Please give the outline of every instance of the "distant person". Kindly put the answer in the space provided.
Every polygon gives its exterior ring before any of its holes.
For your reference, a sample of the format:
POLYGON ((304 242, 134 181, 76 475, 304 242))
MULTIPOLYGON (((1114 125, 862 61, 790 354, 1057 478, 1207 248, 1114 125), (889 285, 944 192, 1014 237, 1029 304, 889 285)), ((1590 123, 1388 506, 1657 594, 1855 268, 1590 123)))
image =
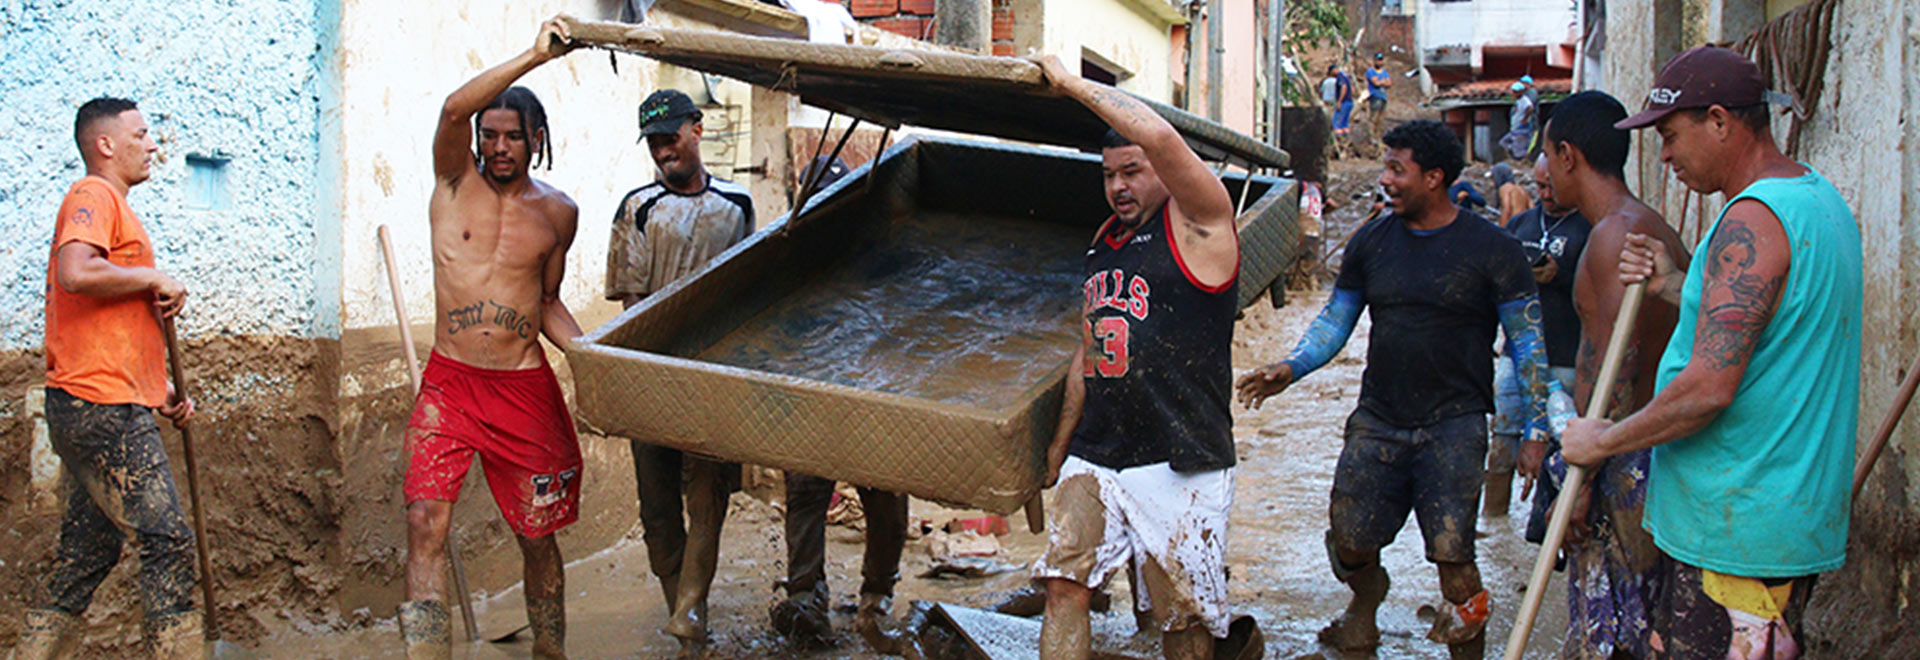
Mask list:
MULTIPOLYGON (((639 107, 642 135, 655 168, 654 180, 629 192, 617 206, 611 227, 604 296, 629 308, 693 272, 753 233, 753 203, 745 186, 709 174, 702 161, 703 114, 685 93, 665 88, 649 95, 639 107)), ((708 601, 730 494, 740 489, 740 465, 715 461, 634 438, 629 441, 635 468, 640 520, 650 568, 659 583, 670 614, 665 629, 689 652, 698 652, 708 645, 708 601)))
POLYGON ((1522 82, 1513 82, 1509 90, 1514 99, 1509 114, 1509 132, 1498 141, 1510 158, 1517 160, 1524 158, 1530 151, 1537 111, 1537 95, 1532 93, 1530 85, 1522 82))
POLYGON ((1354 88, 1352 79, 1337 65, 1330 65, 1329 74, 1335 82, 1333 103, 1335 107, 1333 118, 1333 132, 1337 141, 1349 139, 1351 130, 1350 121, 1354 106, 1354 88))
POLYGON ((1387 71, 1384 53, 1375 53, 1372 66, 1364 75, 1368 86, 1368 107, 1372 140, 1377 141, 1381 140, 1388 101, 1388 89, 1393 86, 1393 76, 1387 71))
POLYGON ((1488 206, 1487 201, 1470 182, 1463 178, 1456 181, 1447 188, 1448 196, 1456 206, 1469 210, 1483 209, 1488 206))
MULTIPOLYGON (((1578 211, 1554 201, 1555 187, 1547 175, 1546 156, 1537 159, 1533 175, 1540 193, 1539 203, 1512 216, 1504 226, 1518 239, 1529 261, 1542 303, 1542 319, 1550 375, 1568 393, 1574 392, 1576 359, 1582 328, 1574 306, 1573 285, 1591 225, 1578 211)), ((1511 504, 1512 478, 1519 461, 1527 465, 1526 473, 1537 473, 1549 443, 1522 443, 1521 436, 1530 406, 1510 354, 1503 354, 1496 365, 1496 403, 1491 432, 1493 438, 1488 454, 1483 517, 1506 517, 1511 504)), ((1551 501, 1552 484, 1536 484, 1536 502, 1551 501)))
POLYGON ((1495 197, 1499 204, 1500 215, 1497 222, 1502 226, 1507 226, 1511 218, 1532 206, 1535 201, 1516 180, 1513 168, 1506 163, 1497 163, 1491 168, 1489 175, 1493 180, 1495 197))
POLYGON ((1621 456, 1650 447, 1644 525, 1661 553, 1651 632, 1667 650, 1686 649, 1688 657, 1736 657, 1771 647, 1775 659, 1799 658, 1805 650, 1802 623, 1817 574, 1841 569, 1846 558, 1860 384, 1863 266, 1860 226, 1838 190, 1818 172, 1780 152, 1771 132, 1766 83, 1758 67, 1735 51, 1708 45, 1679 54, 1657 75, 1644 110, 1615 124, 1621 130, 1655 126, 1664 141, 1662 155, 1690 191, 1725 195, 1728 203, 1707 231, 1698 257, 1682 265, 1656 235, 1627 233, 1619 266, 1623 282, 1645 282, 1647 296, 1678 307, 1677 323, 1655 374, 1653 399, 1620 421, 1575 419, 1564 432, 1564 460, 1603 471, 1621 456))
POLYGON ((1167 658, 1235 657, 1262 644, 1250 617, 1235 619, 1229 608, 1225 557, 1236 460, 1230 406, 1231 350, 1239 255, 1233 205, 1224 185, 1162 117, 1131 97, 1068 72, 1054 56, 1041 62, 1053 90, 1086 106, 1111 127, 1102 147, 1106 202, 1113 212, 1086 247, 1083 343, 1073 358, 1057 429, 1048 450, 1048 486, 1055 489, 1046 550, 1030 571, 1049 593, 1039 645, 1048 660, 1089 658, 1092 640, 1089 610, 1093 593, 1134 559, 1160 631, 1162 650, 1167 658))
POLYGON ((512 59, 482 72, 451 93, 442 104, 432 144, 434 183, 428 210, 434 269, 436 324, 432 354, 424 370, 405 442, 408 546, 405 601, 399 607, 400 627, 408 658, 447 658, 451 652, 450 619, 445 601, 446 541, 454 503, 477 455, 500 513, 515 537, 523 562, 524 596, 535 658, 565 657, 565 564, 554 534, 578 519, 583 460, 567 404, 539 340, 542 336, 562 348, 583 333, 560 297, 567 253, 577 230, 578 207, 564 192, 529 175, 534 163, 552 164, 546 110, 531 90, 512 83, 532 70, 573 50, 566 23, 557 17, 542 24, 534 45, 512 59))
POLYGON ((1436 564, 1445 605, 1435 618, 1427 638, 1447 645, 1452 658, 1482 658, 1491 599, 1476 565, 1475 534, 1488 444, 1487 415, 1493 412, 1493 341, 1501 331, 1517 360, 1529 404, 1524 439, 1537 442, 1549 436, 1545 404, 1550 392, 1536 286, 1520 243, 1500 228, 1451 204, 1446 191, 1465 165, 1464 149, 1450 128, 1429 120, 1399 125, 1384 137, 1388 151, 1380 185, 1389 194, 1394 214, 1358 228, 1347 245, 1332 297, 1287 359, 1241 376, 1236 386, 1241 403, 1252 408, 1334 359, 1349 338, 1362 312, 1371 309, 1372 331, 1357 409, 1345 424, 1345 445, 1334 473, 1327 540, 1331 573, 1354 592, 1345 613, 1320 631, 1320 642, 1348 652, 1376 648, 1381 641, 1375 615, 1390 586, 1379 552, 1399 535, 1410 513, 1417 517, 1427 559, 1436 564))
POLYGON ((44 569, 46 592, 31 598, 14 658, 66 658, 77 649, 80 622, 97 588, 119 562, 129 534, 137 543, 141 559, 135 579, 143 607, 143 636, 157 659, 204 658, 203 621, 191 597, 198 581, 194 532, 184 517, 165 447, 152 413, 156 410, 181 428, 193 417, 194 403, 176 393, 167 377, 167 350, 159 318, 176 316, 188 295, 184 285, 155 267, 155 246, 127 199, 127 190, 148 180, 157 147, 134 101, 100 96, 83 104, 75 115, 73 135, 87 175, 70 186, 58 212, 46 276, 45 333, 45 415, 50 446, 61 459, 65 493, 59 540, 51 566, 12 568, 30 574, 44 569))

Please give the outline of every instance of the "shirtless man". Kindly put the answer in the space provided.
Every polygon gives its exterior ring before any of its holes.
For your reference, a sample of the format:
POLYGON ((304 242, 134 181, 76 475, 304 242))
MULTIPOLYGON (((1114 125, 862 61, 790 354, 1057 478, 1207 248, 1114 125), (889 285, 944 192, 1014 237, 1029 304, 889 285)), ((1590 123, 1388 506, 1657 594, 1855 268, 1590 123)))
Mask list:
MULTIPOLYGON (((1628 131, 1613 126, 1629 114, 1619 101, 1603 92, 1585 91, 1561 101, 1546 126, 1543 150, 1556 201, 1596 220, 1575 274, 1574 307, 1582 323, 1574 390, 1577 407, 1588 405, 1625 289, 1619 278, 1619 254, 1629 233, 1655 237, 1669 246, 1669 256, 1683 268, 1689 261, 1679 236, 1656 211, 1630 193, 1622 175, 1630 141, 1628 131)), ((1649 657, 1650 614, 1659 554, 1641 523, 1645 507, 1648 450, 1621 453, 1598 466, 1577 497, 1568 547, 1569 627, 1562 657, 1600 660, 1621 656, 1649 657)), ((1644 299, 1604 416, 1618 420, 1644 405, 1651 397, 1661 349, 1670 341, 1679 309, 1671 302, 1650 295, 1644 299)), ((1546 465, 1556 482, 1565 475, 1565 462, 1556 453, 1546 465)))
POLYGON ((495 500, 516 535, 523 555, 526 605, 537 658, 564 658, 563 564, 553 533, 577 519, 581 460, 571 417, 538 339, 541 334, 561 346, 583 333, 559 297, 566 253, 574 237, 579 210, 569 196, 528 175, 535 158, 551 163, 544 109, 530 90, 508 85, 532 69, 569 52, 567 27, 556 18, 543 24, 534 46, 511 60, 486 71, 453 92, 443 104, 433 146, 436 183, 429 206, 436 292, 436 336, 406 440, 409 463, 405 484, 409 548, 405 602, 400 606, 400 623, 409 658, 449 658, 450 630, 443 577, 450 512, 476 452, 495 500))

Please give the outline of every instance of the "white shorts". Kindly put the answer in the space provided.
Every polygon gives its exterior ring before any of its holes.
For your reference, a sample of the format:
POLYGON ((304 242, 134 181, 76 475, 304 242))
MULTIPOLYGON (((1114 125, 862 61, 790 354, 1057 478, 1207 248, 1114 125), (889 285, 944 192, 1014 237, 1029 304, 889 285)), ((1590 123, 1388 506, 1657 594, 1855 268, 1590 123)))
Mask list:
POLYGON ((1033 579, 1064 578, 1096 590, 1134 558, 1139 572, 1132 576, 1139 609, 1153 611, 1165 631, 1183 630, 1203 624, 1215 638, 1225 638, 1230 624, 1224 559, 1228 517, 1233 495, 1233 469, 1188 473, 1174 472, 1166 462, 1113 471, 1070 455, 1064 462, 1048 517, 1049 547, 1030 569, 1033 579))

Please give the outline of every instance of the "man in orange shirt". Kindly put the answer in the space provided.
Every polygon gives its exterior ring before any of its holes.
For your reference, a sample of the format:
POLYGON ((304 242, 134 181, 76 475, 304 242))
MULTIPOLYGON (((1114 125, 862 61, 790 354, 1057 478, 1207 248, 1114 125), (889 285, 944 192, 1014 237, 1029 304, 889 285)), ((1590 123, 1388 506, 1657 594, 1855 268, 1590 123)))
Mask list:
POLYGON ((66 504, 59 543, 42 605, 28 611, 16 658, 66 657, 76 640, 78 617, 89 605, 94 591, 119 560, 128 532, 138 540, 145 635, 157 658, 200 658, 205 656, 201 616, 193 607, 195 540, 183 512, 152 409, 183 426, 194 412, 191 400, 176 400, 165 375, 165 344, 158 318, 178 313, 187 292, 179 282, 155 268, 153 244, 125 198, 130 187, 148 180, 151 157, 158 150, 134 101, 103 97, 85 103, 76 114, 74 132, 88 175, 71 186, 59 211, 47 274, 45 348, 47 365, 45 411, 52 448, 61 457, 67 478, 66 504))

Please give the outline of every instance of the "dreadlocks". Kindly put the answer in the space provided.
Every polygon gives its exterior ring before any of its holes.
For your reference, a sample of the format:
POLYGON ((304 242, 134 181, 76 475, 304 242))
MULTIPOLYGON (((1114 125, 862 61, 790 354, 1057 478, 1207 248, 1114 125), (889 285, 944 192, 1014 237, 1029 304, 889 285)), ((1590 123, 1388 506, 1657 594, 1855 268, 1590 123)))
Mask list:
POLYGON ((529 88, 515 85, 497 96, 486 106, 473 116, 476 160, 476 165, 480 164, 482 148, 480 144, 481 118, 487 111, 495 109, 508 109, 516 112, 522 133, 532 140, 539 136, 539 152, 531 155, 533 159, 528 168, 544 165, 550 171, 552 162, 550 133, 543 105, 529 88))

